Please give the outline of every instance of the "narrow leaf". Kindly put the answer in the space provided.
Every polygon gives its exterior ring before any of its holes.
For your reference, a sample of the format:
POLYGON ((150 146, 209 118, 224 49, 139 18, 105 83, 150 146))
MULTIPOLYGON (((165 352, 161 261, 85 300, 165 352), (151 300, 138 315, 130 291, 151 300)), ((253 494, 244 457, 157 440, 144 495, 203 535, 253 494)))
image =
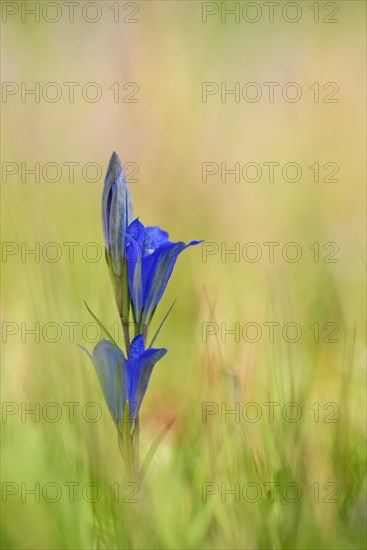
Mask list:
POLYGON ((176 298, 174 301, 167 312, 159 326, 153 338, 150 343, 149 347, 151 348, 152 347, 162 328, 164 324, 172 310, 177 300, 176 298))
POLYGON ((93 318, 97 323, 101 329, 106 335, 110 341, 118 347, 118 345, 111 335, 107 328, 103 325, 91 310, 85 300, 84 301, 85 305, 87 309, 93 318))

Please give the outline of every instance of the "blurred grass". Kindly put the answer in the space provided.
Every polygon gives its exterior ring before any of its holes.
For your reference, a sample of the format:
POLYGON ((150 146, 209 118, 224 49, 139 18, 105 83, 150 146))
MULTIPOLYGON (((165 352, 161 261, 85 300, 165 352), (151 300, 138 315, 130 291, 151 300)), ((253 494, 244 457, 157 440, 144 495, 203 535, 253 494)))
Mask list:
POLYGON ((59 503, 9 496, 3 507, 2 548, 301 548, 365 548, 365 384, 364 237, 363 168, 365 124, 361 115, 364 85, 364 7, 362 2, 341 2, 340 25, 318 25, 303 21, 296 25, 201 24, 200 7, 191 2, 143 2, 140 25, 44 24, 3 24, 3 81, 101 81, 105 89, 115 81, 138 81, 140 88, 139 104, 114 104, 110 96, 95 105, 80 101, 54 104, 12 101, 3 106, 2 161, 27 162, 97 162, 105 168, 112 150, 117 150, 123 160, 139 163, 139 183, 131 185, 136 213, 145 224, 160 224, 175 241, 199 238, 233 247, 235 242, 297 241, 305 252, 312 243, 334 241, 340 245, 339 264, 312 263, 307 255, 298 264, 234 262, 231 256, 223 264, 218 253, 203 263, 200 249, 186 251, 178 263, 156 318, 156 326, 175 297, 179 299, 157 342, 170 351, 156 368, 142 410, 141 456, 165 424, 175 418, 175 422, 157 454, 135 503, 114 502, 110 485, 124 482, 115 431, 105 407, 94 371, 76 343, 93 346, 83 338, 82 327, 91 320, 83 304, 84 298, 102 321, 115 327, 118 320, 105 262, 86 263, 79 251, 86 242, 102 243, 100 204, 102 183, 87 183, 78 175, 73 184, 64 177, 57 183, 10 180, 2 186, 2 240, 20 243, 81 242, 73 263, 68 262, 65 247, 59 263, 35 262, 31 256, 22 264, 19 253, 1 265, 3 286, 2 321, 27 324, 79 322, 72 344, 65 328, 59 343, 35 342, 33 337, 9 336, 2 353, 2 402, 28 403, 99 403, 104 413, 99 423, 86 422, 78 411, 70 423, 64 406, 60 422, 22 422, 20 413, 7 418, 2 431, 2 479, 31 487, 36 483, 97 483, 104 491, 101 500, 92 505, 79 495, 70 503, 65 489, 59 503), (336 105, 274 103, 242 104, 201 101, 201 81, 297 81, 306 86, 316 81, 339 81, 341 101, 336 105), (300 162, 306 175, 299 183, 201 183, 201 162, 271 162, 300 162), (298 322, 305 335, 294 345, 278 338, 274 343, 236 343, 231 335, 222 343, 220 333, 202 342, 202 323, 211 322, 228 324, 252 322, 298 322), (271 424, 264 416, 258 423, 222 421, 219 413, 202 422, 203 402, 225 403, 228 409, 254 401, 261 404, 268 401, 299 403, 303 411, 301 422, 288 423, 278 413, 271 424), (203 502, 202 491, 205 482, 232 487, 254 481, 264 489, 260 502, 236 502, 233 494, 222 503, 220 491, 203 502), (314 184, 306 168, 316 161, 340 164, 339 184, 314 184), (278 482, 281 487, 294 480, 304 491, 298 503, 289 503, 278 494, 270 504, 263 482, 278 482), (307 326, 332 321, 339 325, 339 344, 313 343, 307 326), (337 402, 339 423, 324 423, 323 404, 337 402), (326 483, 338 484, 337 503, 324 502, 326 483), (314 422, 310 405, 320 402, 320 422, 314 422), (321 502, 315 502, 309 487, 319 482, 321 502))

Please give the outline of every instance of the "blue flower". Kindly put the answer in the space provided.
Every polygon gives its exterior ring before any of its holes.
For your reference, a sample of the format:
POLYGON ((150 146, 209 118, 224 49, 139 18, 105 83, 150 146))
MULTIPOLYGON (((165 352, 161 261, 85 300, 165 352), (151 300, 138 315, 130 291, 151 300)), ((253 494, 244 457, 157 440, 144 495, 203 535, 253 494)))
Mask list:
POLYGON ((133 220, 133 212, 131 196, 125 174, 118 155, 114 152, 111 157, 104 184, 102 199, 102 219, 106 250, 106 255, 109 265, 116 276, 121 276, 123 271, 123 262, 125 251, 125 237, 126 231, 129 225, 133 220))
POLYGON ((108 340, 102 340, 94 347, 92 358, 106 402, 115 421, 120 424, 123 420, 125 404, 128 400, 130 421, 133 422, 139 412, 149 381, 152 371, 156 363, 166 354, 167 350, 163 348, 157 349, 152 348, 144 350, 144 335, 137 335, 132 342, 129 359, 126 359, 121 349, 108 340))
POLYGON ((146 227, 137 219, 128 226, 126 233, 126 257, 128 269, 128 277, 130 296, 133 305, 135 320, 141 326, 147 326, 157 305, 162 297, 179 254, 188 247, 198 244, 203 241, 192 241, 188 244, 181 242, 170 242, 168 233, 157 227, 146 227))

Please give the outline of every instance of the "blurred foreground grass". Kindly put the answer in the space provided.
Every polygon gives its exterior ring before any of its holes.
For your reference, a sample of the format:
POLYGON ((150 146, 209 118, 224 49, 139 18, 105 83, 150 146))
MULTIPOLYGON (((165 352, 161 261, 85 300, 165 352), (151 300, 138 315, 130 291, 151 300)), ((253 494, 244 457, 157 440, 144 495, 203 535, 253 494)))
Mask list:
MULTIPOLYGON (((267 265, 235 264, 229 255, 226 263, 213 258, 204 263, 199 249, 180 258, 156 320, 156 325, 175 296, 179 299, 156 343, 168 347, 169 353, 156 368, 142 409, 141 458, 145 455, 150 443, 170 420, 176 420, 159 449, 141 489, 135 494, 134 486, 126 486, 114 428, 103 400, 92 365, 76 344, 80 343, 92 349, 95 331, 81 331, 91 321, 83 303, 84 297, 100 318, 115 330, 118 324, 105 262, 68 261, 19 263, 10 258, 4 274, 4 286, 10 289, 2 318, 18 323, 18 334, 8 335, 3 366, 3 400, 10 409, 3 409, 2 460, 3 481, 11 484, 5 487, 3 548, 363 548, 365 543, 364 389, 363 350, 363 321, 351 316, 348 300, 329 266, 313 264, 306 277, 295 267, 295 275, 270 277, 267 265), (288 322, 297 322, 304 330, 299 342, 287 342, 280 332, 288 322), (55 321, 63 328, 60 340, 54 344, 42 338, 42 327, 55 321), (242 329, 247 322, 258 323, 263 332, 257 344, 243 338, 242 329), (327 322, 338 324, 337 342, 328 344, 323 326, 327 322), (271 344, 263 322, 276 322, 280 325, 271 344), (36 322, 40 322, 41 342, 25 330, 34 328, 36 322), (240 322, 240 339, 222 329, 221 323, 231 330, 240 322), (320 322, 320 341, 316 343, 310 325, 320 322), (79 322, 72 340, 65 325, 71 322, 79 322), (103 416, 93 423, 97 409, 87 403, 96 403, 103 416), (39 416, 25 413, 39 404, 39 416), (39 503, 30 491, 38 483, 39 503), (52 422, 60 409, 60 419, 52 422), (18 291, 12 284, 16 276, 18 291)), ((89 241, 102 242, 97 221, 88 232, 71 203, 59 197, 58 208, 68 211, 76 235, 89 234, 89 241)), ((28 237, 42 241, 43 229, 36 219, 29 222, 19 214, 28 237)), ((209 230, 198 226, 187 238, 207 236, 209 230)), ((68 226, 61 240, 72 239, 68 226)), ((169 218, 163 227, 175 227, 174 220, 169 218)), ((48 220, 48 229, 55 228, 54 221, 48 220)), ((51 328, 46 338, 55 338, 51 328)), ((18 223, 19 239, 23 229, 18 223)), ((86 219, 92 215, 85 209, 86 219)))
POLYGON ((87 183, 78 172, 72 184, 65 175, 56 183, 14 177, 2 186, 2 240, 20 247, 2 263, 2 328, 11 332, 3 336, 2 371, 2 464, 3 498, 2 547, 15 549, 162 548, 360 549, 366 547, 365 526, 365 349, 364 220, 363 188, 364 124, 361 116, 364 66, 363 2, 341 2, 340 25, 247 25, 200 23, 200 3, 188 2, 141 2, 141 24, 122 27, 77 25, 9 25, 4 28, 3 71, 7 80, 103 81, 105 88, 116 80, 139 82, 141 93, 139 105, 100 103, 51 104, 9 101, 3 119, 3 160, 17 162, 97 162, 104 168, 114 148, 124 161, 139 163, 139 183, 131 184, 135 212, 146 225, 160 224, 174 240, 204 239, 218 248, 211 257, 198 247, 181 255, 155 320, 157 325, 176 296, 178 301, 156 344, 170 350, 154 371, 141 414, 141 458, 162 428, 173 419, 174 424, 163 441, 140 490, 125 485, 114 427, 103 400, 93 368, 76 344, 92 348, 95 335, 83 299, 106 325, 117 331, 118 323, 109 277, 103 258, 93 263, 83 252, 86 242, 103 246, 99 207, 103 182, 87 183), (209 81, 300 81, 305 88, 316 80, 340 82, 339 104, 242 104, 201 101, 201 83, 209 81), (275 183, 221 182, 219 177, 202 182, 202 162, 298 162, 304 169, 302 180, 294 184, 278 178, 275 183), (266 260, 266 242, 299 243, 303 253, 301 261, 289 264, 278 252, 274 264, 266 260), (314 183, 309 165, 336 161, 340 168, 339 183, 314 183), (256 264, 220 251, 257 242, 265 256, 256 264), (315 262, 310 246, 338 243, 337 263, 315 262), (287 323, 298 323, 303 333, 298 342, 289 342, 281 333, 287 323), (45 246, 54 241, 63 253, 57 262, 48 261, 45 246), (263 332, 256 343, 250 326, 246 342, 242 330, 246 323, 257 323, 263 332), (40 259, 21 253, 22 242, 28 251, 40 243, 40 259), (278 323, 273 342, 269 342, 268 322, 278 323), (66 243, 78 243, 72 262, 66 243), (240 335, 224 333, 240 324, 240 335), (39 323, 40 341, 30 332, 39 323), (319 342, 315 342, 316 322, 320 325, 319 342), (39 415, 26 414, 25 408, 39 410, 39 415), (96 410, 103 413, 93 422, 96 410))

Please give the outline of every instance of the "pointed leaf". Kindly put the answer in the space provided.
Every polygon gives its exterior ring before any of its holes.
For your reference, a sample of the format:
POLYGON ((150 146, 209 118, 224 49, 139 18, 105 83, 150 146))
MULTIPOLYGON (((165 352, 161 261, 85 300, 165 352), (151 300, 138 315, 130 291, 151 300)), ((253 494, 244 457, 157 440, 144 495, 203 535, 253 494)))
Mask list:
POLYGON ((101 329, 106 335, 111 342, 118 347, 117 343, 116 342, 111 335, 108 330, 102 323, 95 315, 89 307, 85 300, 84 301, 85 305, 87 309, 93 318, 97 323, 101 329))
POLYGON ((151 348, 152 347, 162 328, 164 324, 172 310, 177 300, 177 298, 176 298, 168 310, 166 314, 162 320, 155 334, 150 343, 149 348, 151 348))

